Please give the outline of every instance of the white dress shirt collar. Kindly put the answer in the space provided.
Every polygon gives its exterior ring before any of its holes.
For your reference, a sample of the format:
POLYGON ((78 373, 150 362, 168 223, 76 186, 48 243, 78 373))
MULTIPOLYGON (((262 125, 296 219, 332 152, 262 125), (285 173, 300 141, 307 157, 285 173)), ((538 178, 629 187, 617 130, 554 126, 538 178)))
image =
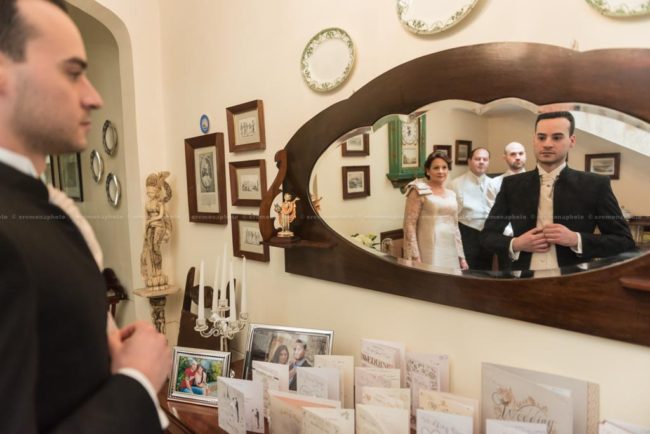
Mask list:
POLYGON ((5 148, 0 147, 0 162, 1 162, 25 174, 33 177, 38 178, 37 172, 31 160, 25 156, 9 150, 5 148))
POLYGON ((562 164, 554 169, 550 172, 548 172, 544 169, 538 164, 537 167, 540 176, 544 176, 547 175, 551 177, 556 178, 563 169, 567 166, 566 162, 563 162, 562 164))

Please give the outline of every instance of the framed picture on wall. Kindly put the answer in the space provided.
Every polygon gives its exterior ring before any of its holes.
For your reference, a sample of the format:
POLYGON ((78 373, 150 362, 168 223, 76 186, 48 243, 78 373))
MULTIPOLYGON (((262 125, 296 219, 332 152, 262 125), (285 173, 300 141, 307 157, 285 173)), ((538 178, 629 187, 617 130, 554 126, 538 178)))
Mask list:
POLYGON ((265 160, 253 160, 229 163, 230 182, 232 206, 260 206, 262 195, 266 190, 266 179, 265 160))
POLYGON ((59 188, 71 198, 77 201, 83 201, 83 191, 80 156, 79 153, 68 153, 59 155, 57 159, 58 172, 59 176, 59 188))
POLYGON ((363 156, 369 156, 369 134, 359 134, 359 135, 352 137, 342 144, 342 156, 346 157, 363 156))
POLYGON ((343 199, 349 199, 360 198, 370 196, 370 166, 348 166, 342 168, 343 199))
MULTIPOLYGON (((247 351, 243 379, 252 379, 252 361, 259 361, 288 364, 294 361, 294 349, 298 344, 304 351, 305 367, 314 366, 314 355, 331 355, 333 339, 333 331, 258 324, 251 324, 247 344, 247 351)), ((291 387, 291 375, 290 377, 290 389, 291 387)))
POLYGON ((269 262, 269 249, 268 245, 262 243, 262 236, 259 227, 259 215, 231 214, 232 226, 233 254, 236 257, 244 256, 248 259, 263 262, 269 262))
POLYGON ((618 180, 620 175, 620 153, 605 153, 601 154, 585 154, 585 171, 607 176, 613 180, 618 180))
POLYGON ((472 141, 466 140, 455 140, 455 164, 460 165, 468 165, 469 155, 472 149, 472 141))
POLYGON ((226 108, 227 114, 227 121, 229 148, 229 152, 237 152, 253 150, 261 150, 265 149, 265 132, 263 103, 261 99, 248 102, 226 108))
POLYGON ((188 195, 189 217, 190 222, 200 223, 227 224, 226 193, 225 168, 224 137, 222 133, 213 133, 185 139, 185 152, 188 195))
POLYGON ((223 376, 228 377, 230 372, 230 353, 217 351, 182 347, 173 347, 173 362, 171 374, 169 380, 168 399, 174 401, 181 401, 215 407, 218 405, 217 390, 217 378, 223 376))
POLYGON ((444 152, 446 156, 447 156, 450 162, 449 165, 449 170, 453 169, 452 168, 452 163, 453 159, 452 154, 452 146, 450 145, 434 145, 433 148, 433 152, 439 151, 444 152))

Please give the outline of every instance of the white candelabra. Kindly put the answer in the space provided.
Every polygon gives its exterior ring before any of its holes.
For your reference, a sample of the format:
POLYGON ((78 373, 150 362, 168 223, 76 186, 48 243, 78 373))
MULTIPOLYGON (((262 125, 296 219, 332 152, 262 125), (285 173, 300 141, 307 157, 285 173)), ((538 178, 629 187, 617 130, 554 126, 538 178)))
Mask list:
POLYGON ((236 292, 232 261, 230 262, 229 279, 226 281, 226 247, 225 245, 220 269, 219 265, 219 258, 217 258, 212 297, 212 307, 210 316, 206 322, 204 302, 204 262, 201 260, 199 279, 198 314, 194 329, 203 337, 208 338, 213 336, 220 338, 220 351, 228 351, 228 341, 248 325, 246 269, 246 257, 242 258, 241 301, 241 314, 237 315, 236 292), (228 298, 226 298, 226 287, 228 291, 228 298), (213 324, 208 326, 208 321, 213 324), (218 281, 221 274, 221 282, 218 281))

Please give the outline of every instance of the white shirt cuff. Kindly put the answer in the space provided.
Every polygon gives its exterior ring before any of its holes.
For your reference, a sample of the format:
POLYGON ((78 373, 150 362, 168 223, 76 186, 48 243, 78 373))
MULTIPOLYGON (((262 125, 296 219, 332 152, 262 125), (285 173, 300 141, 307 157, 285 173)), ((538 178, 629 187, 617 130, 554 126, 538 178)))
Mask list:
POLYGON ((142 385, 149 395, 151 399, 156 407, 158 416, 162 430, 166 429, 169 425, 169 421, 166 415, 160 406, 157 396, 156 392, 148 379, 141 372, 136 369, 132 368, 122 368, 117 371, 118 373, 132 378, 137 381, 142 385))
POLYGON ((512 238, 509 245, 509 256, 512 261, 515 261, 519 259, 520 253, 521 252, 514 252, 513 247, 514 238, 512 238))
POLYGON ((582 255, 583 251, 582 250, 581 233, 577 232, 576 233, 578 239, 576 247, 571 247, 571 250, 578 255, 582 255))

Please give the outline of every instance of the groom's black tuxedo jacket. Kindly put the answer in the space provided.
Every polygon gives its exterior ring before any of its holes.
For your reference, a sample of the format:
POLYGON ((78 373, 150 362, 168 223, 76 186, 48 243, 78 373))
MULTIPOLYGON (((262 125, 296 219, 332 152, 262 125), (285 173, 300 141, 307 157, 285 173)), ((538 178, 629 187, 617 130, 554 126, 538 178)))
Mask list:
POLYGON ((0 433, 147 433, 161 432, 155 406, 144 388, 135 380, 127 376, 111 374, 106 328, 107 311, 105 282, 80 232, 64 212, 48 202, 48 192, 43 183, 0 162, 0 389, 4 395, 0 409, 0 433))
MULTIPOLYGON (((582 254, 578 255, 568 247, 556 246, 558 263, 561 267, 587 261, 593 258, 610 256, 632 249, 635 245, 628 226, 622 215, 619 205, 611 189, 609 179, 605 176, 579 171, 567 167, 560 172, 553 188, 553 207, 554 223, 562 224, 572 231, 580 233, 582 240, 582 254), (593 233, 598 227, 600 234, 593 233)), ((508 223, 512 224, 514 236, 519 236, 536 226, 540 188, 540 173, 536 170, 506 177, 481 234, 481 242, 483 246, 499 255, 501 264, 510 264, 512 269, 526 270, 530 268, 531 253, 521 252, 518 260, 513 262, 509 258, 509 246, 512 238, 502 234, 508 223)))

